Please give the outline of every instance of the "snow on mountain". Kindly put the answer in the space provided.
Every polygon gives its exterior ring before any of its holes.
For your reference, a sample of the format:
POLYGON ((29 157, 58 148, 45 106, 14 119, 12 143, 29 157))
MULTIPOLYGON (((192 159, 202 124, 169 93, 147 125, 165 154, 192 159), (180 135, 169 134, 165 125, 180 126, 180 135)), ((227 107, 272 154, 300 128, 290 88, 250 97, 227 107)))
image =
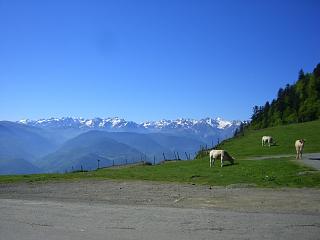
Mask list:
POLYGON ((189 119, 185 119, 181 118, 174 120, 166 120, 164 119, 156 121, 146 121, 139 124, 132 121, 127 121, 123 119, 117 117, 109 118, 96 118, 90 119, 66 117, 56 118, 43 119, 35 120, 25 119, 18 121, 18 123, 35 126, 42 127, 61 128, 61 127, 84 128, 105 128, 109 129, 134 128, 140 128, 148 130, 177 129, 190 129, 198 125, 205 125, 209 127, 220 129, 225 129, 234 126, 239 126, 241 121, 231 121, 225 120, 221 118, 207 118, 199 120, 189 119))
POLYGON ((189 119, 185 119, 179 118, 181 119, 174 120, 170 120, 150 121, 142 123, 142 126, 147 129, 162 129, 169 128, 173 129, 182 128, 188 129, 192 128, 197 125, 205 125, 209 126, 213 128, 224 129, 232 126, 235 125, 239 126, 240 122, 241 121, 227 121, 220 118, 212 119, 214 118, 208 118, 199 120, 189 119))
POLYGON ((224 129, 233 125, 232 122, 224 120, 220 118, 217 118, 216 121, 218 124, 217 128, 222 129, 224 129))
POLYGON ((63 117, 61 118, 53 118, 34 120, 24 119, 17 122, 23 124, 43 128, 57 130, 66 130, 70 132, 69 130, 76 133, 82 130, 86 131, 91 130, 100 130, 112 132, 122 132, 145 133, 161 133, 194 139, 205 143, 211 145, 233 136, 235 131, 240 125, 241 121, 230 121, 220 118, 206 118, 198 120, 181 118, 174 120, 166 120, 164 119, 156 121, 146 121, 141 123, 137 123, 132 121, 127 121, 121 118, 115 117, 86 119, 83 118, 63 117))

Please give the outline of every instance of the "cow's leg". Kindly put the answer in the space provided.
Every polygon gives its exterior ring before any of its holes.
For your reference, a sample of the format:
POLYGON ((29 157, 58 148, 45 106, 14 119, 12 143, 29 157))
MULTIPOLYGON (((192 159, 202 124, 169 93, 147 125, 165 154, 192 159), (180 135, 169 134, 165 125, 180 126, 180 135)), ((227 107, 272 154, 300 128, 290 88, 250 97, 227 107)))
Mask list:
POLYGON ((221 154, 221 167, 223 167, 223 160, 224 156, 225 155, 221 154))
POLYGON ((214 167, 215 157, 213 157, 212 160, 212 167, 214 167))
POLYGON ((210 168, 214 166, 214 164, 215 158, 212 156, 210 156, 210 168))

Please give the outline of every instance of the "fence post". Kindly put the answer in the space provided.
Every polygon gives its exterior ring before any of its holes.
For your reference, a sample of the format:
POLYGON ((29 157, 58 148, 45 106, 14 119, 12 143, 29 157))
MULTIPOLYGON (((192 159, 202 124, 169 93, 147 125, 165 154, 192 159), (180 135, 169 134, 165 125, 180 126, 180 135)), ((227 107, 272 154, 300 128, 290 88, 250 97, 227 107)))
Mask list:
POLYGON ((164 152, 163 153, 164 161, 166 161, 166 158, 164 152))

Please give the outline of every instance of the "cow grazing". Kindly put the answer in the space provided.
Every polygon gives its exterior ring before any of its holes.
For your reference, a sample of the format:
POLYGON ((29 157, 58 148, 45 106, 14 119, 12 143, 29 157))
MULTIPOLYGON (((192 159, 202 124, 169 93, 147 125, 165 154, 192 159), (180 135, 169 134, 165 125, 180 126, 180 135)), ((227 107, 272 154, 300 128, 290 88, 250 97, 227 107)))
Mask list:
POLYGON ((227 151, 223 150, 211 150, 209 154, 210 160, 210 166, 211 168, 214 164, 215 161, 219 156, 221 160, 221 167, 223 167, 223 161, 228 161, 232 164, 234 164, 234 158, 227 153, 227 151))
POLYGON ((296 159, 300 159, 302 158, 302 154, 304 146, 305 141, 304 139, 300 139, 295 141, 295 145, 297 156, 296 154, 296 159))
POLYGON ((262 139, 262 146, 268 145, 270 148, 271 144, 272 142, 273 144, 273 140, 272 136, 263 136, 262 139))

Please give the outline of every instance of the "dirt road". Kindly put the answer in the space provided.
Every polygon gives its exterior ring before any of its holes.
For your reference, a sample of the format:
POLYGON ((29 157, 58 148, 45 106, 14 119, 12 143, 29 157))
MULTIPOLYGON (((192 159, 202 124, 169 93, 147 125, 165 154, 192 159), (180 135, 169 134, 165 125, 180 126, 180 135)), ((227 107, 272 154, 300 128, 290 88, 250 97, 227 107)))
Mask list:
POLYGON ((320 170, 320 153, 306 153, 308 154, 303 154, 302 159, 303 163, 314 168, 318 170, 320 170))
POLYGON ((15 239, 149 239, 279 239, 318 239, 320 232, 320 189, 268 189, 246 188, 240 185, 225 187, 196 186, 189 184, 172 184, 137 181, 109 181, 88 181, 27 184, 25 183, 0 185, 0 239, 10 240, 15 239))
MULTIPOLYGON (((320 153, 306 153, 302 155, 302 159, 300 160, 295 160, 299 163, 302 163, 308 166, 315 168, 316 170, 320 170, 320 153)), ((258 160, 271 159, 275 159, 285 157, 290 157, 293 159, 295 159, 296 155, 290 154, 282 154, 280 155, 273 155, 258 157, 251 157, 247 159, 250 160, 258 160)))

